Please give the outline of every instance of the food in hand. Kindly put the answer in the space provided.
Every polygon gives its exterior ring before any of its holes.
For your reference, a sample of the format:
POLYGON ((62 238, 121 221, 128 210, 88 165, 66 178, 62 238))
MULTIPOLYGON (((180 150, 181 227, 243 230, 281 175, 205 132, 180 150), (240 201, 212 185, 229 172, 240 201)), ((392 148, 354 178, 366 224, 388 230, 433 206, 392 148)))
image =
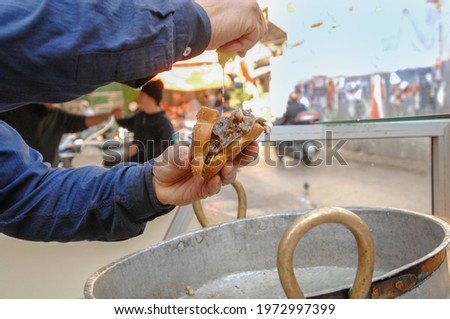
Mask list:
POLYGON ((207 107, 202 107, 197 114, 197 122, 193 129, 191 149, 191 168, 194 175, 198 178, 202 177, 208 179, 219 173, 226 163, 234 160, 245 147, 260 136, 264 132, 268 133, 269 129, 265 119, 254 116, 250 110, 244 110, 238 109, 232 112, 229 116, 219 117, 218 111, 207 107))

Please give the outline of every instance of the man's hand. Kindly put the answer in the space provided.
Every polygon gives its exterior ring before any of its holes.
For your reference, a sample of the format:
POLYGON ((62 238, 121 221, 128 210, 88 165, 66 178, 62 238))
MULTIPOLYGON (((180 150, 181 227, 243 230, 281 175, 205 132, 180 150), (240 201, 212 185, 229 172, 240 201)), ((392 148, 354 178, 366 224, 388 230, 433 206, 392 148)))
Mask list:
POLYGON ((258 146, 256 142, 253 142, 243 150, 239 156, 232 163, 228 163, 219 174, 208 180, 195 178, 192 173, 190 163, 189 147, 177 145, 170 146, 165 152, 155 159, 153 170, 153 185, 155 193, 158 199, 162 204, 185 205, 193 203, 194 201, 206 198, 218 193, 223 185, 231 184, 236 178, 238 168, 247 165, 255 160, 258 156, 258 146))
POLYGON ((262 13, 256 0, 229 0, 225 1, 217 0, 196 0, 196 2, 202 6, 210 18, 212 31, 210 42, 207 48, 208 50, 217 49, 224 52, 236 52, 241 57, 245 56, 246 52, 258 42, 264 35, 267 31, 267 26, 262 13))
POLYGON ((114 116, 117 119, 123 119, 125 116, 124 110, 122 106, 121 106, 113 108, 110 112, 110 116, 114 116))

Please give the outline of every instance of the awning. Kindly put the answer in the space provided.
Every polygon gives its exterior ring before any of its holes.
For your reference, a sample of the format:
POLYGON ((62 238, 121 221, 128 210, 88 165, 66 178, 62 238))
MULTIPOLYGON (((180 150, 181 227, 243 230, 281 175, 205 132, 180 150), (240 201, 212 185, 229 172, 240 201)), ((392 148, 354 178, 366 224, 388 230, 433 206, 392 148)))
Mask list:
MULTIPOLYGON (((156 77, 160 79, 164 82, 165 90, 186 91, 196 91, 220 88, 224 85, 228 88, 232 83, 230 77, 223 73, 223 69, 219 64, 217 60, 217 55, 215 51, 205 51, 204 53, 192 59, 175 63, 170 71, 161 73, 156 77)), ((230 61, 225 68, 225 73, 228 69, 230 61)))

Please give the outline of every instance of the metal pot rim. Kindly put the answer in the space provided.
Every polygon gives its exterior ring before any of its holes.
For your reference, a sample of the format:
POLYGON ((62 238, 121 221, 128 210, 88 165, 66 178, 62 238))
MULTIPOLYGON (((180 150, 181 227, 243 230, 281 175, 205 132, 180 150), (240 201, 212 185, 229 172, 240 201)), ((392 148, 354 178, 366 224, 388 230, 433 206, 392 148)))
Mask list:
MULTIPOLYGON (((308 212, 309 209, 302 210, 282 212, 264 215, 245 218, 211 226, 205 229, 201 229, 174 237, 168 240, 152 245, 148 247, 127 255, 112 262, 99 269, 89 277, 85 284, 84 291, 85 298, 95 298, 94 291, 94 286, 97 279, 114 267, 132 258, 149 250, 157 249, 173 243, 205 232, 206 231, 226 227, 232 227, 237 223, 251 222, 257 220, 261 220, 284 216, 296 216, 308 212)), ((363 207, 361 206, 354 206, 350 207, 342 207, 354 212, 366 212, 375 213, 380 212, 396 214, 399 213, 406 213, 421 219, 427 219, 440 226, 444 233, 444 237, 441 242, 437 247, 420 258, 384 274, 373 278, 374 282, 384 281, 408 270, 427 261, 445 251, 450 242, 450 225, 444 221, 434 216, 425 214, 403 209, 393 208, 363 207)))

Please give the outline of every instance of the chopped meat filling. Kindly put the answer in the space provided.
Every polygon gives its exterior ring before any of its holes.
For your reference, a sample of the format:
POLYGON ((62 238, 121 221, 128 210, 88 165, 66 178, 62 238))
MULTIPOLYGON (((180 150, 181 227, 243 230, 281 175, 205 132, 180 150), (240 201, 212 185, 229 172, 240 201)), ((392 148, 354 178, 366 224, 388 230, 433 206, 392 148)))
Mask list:
POLYGON ((214 156, 226 148, 234 141, 241 136, 249 133, 256 122, 267 128, 266 120, 262 118, 258 118, 251 114, 251 110, 245 110, 237 109, 231 113, 229 117, 222 117, 218 119, 213 128, 210 142, 207 150, 208 154, 204 162, 208 164, 214 156))

